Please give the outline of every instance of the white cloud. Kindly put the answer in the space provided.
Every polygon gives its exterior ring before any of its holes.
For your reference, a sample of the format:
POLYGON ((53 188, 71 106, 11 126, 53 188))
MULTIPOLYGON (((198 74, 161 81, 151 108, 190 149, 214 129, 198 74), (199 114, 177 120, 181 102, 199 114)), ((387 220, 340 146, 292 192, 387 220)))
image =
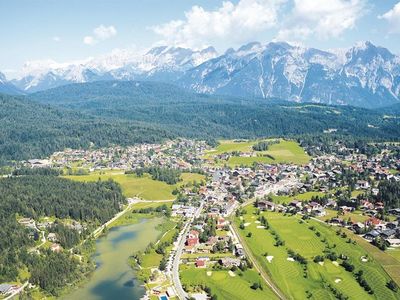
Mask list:
POLYGON ((83 40, 84 44, 91 45, 93 45, 99 42, 99 41, 103 41, 108 39, 116 35, 117 31, 115 27, 111 25, 112 26, 108 26, 100 25, 93 30, 93 35, 89 36, 85 36, 83 40))
POLYGON ((55 36, 52 38, 54 42, 58 42, 57 43, 61 41, 61 38, 59 36, 55 36))
POLYGON ((286 40, 297 39, 305 40, 311 36, 314 36, 320 39, 325 39, 333 37, 338 37, 348 30, 354 28, 358 19, 362 17, 365 12, 366 0, 294 0, 294 6, 287 22, 283 25, 278 34, 278 39, 286 40))
POLYGON ((399 2, 390 10, 384 14, 380 16, 378 16, 379 19, 383 19, 387 20, 390 26, 389 33, 400 33, 400 2, 399 2))
POLYGON ((207 10, 200 6, 193 6, 189 11, 185 12, 185 20, 173 20, 167 23, 150 28, 155 32, 160 35, 163 39, 162 43, 171 45, 196 48, 202 48, 206 46, 226 41, 231 42, 243 42, 251 40, 259 33, 277 25, 279 10, 287 0, 240 0, 236 5, 229 1, 223 2, 222 6, 214 10, 207 10))
POLYGON ((105 40, 110 38, 116 35, 117 33, 117 32, 114 26, 109 26, 107 27, 103 25, 100 25, 100 26, 94 29, 93 32, 97 39, 101 40, 105 40))
POLYGON ((85 36, 83 39, 83 43, 87 45, 93 45, 97 43, 97 41, 91 36, 85 36))

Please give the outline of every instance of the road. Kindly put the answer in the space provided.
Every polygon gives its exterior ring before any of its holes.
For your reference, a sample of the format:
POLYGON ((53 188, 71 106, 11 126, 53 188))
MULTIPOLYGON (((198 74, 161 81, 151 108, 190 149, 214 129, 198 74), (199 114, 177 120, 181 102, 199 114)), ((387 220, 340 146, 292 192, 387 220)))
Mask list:
MULTIPOLYGON (((170 272, 172 279, 173 285, 175 289, 178 299, 184 300, 189 298, 188 294, 185 292, 182 286, 179 275, 179 266, 182 253, 185 243, 185 238, 189 231, 192 223, 195 218, 199 217, 205 203, 201 203, 200 207, 196 211, 194 215, 190 220, 186 222, 183 229, 182 229, 177 241, 177 246, 172 260, 172 268, 170 272)), ((166 273, 169 273, 168 269, 166 273)))

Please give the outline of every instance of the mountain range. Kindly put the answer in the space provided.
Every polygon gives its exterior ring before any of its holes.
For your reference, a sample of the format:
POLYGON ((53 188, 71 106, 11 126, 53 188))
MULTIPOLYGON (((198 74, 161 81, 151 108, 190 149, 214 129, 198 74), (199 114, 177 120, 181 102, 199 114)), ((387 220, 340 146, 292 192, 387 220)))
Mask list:
POLYGON ((230 49, 221 55, 212 47, 199 51, 176 47, 155 47, 143 55, 136 55, 126 51, 115 52, 110 55, 73 64, 48 66, 29 64, 25 66, 23 77, 6 82, 4 76, 0 77, 0 92, 12 94, 23 93, 31 93, 68 84, 109 80, 131 81, 132 80, 159 81, 171 83, 197 93, 224 95, 231 95, 249 98, 276 98, 296 102, 309 102, 336 105, 347 105, 371 108, 387 106, 400 102, 400 58, 385 48, 376 46, 369 42, 361 42, 348 49, 338 49, 326 51, 294 45, 283 42, 273 42, 265 44, 254 42, 243 46, 236 50, 230 49))

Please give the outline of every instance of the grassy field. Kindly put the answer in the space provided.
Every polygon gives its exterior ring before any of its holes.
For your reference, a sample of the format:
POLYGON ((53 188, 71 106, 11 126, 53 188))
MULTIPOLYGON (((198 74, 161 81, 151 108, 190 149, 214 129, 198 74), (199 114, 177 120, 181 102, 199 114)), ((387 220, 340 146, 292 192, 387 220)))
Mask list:
POLYGON ((400 248, 395 248, 397 249, 389 249, 385 252, 387 253, 397 260, 398 261, 400 262, 400 248))
POLYGON ((285 204, 289 203, 295 199, 301 201, 308 201, 312 199, 310 198, 317 196, 321 197, 325 195, 325 193, 321 192, 306 192, 306 193, 295 195, 297 196, 282 196, 272 195, 272 198, 275 203, 285 204))
POLYGON ((248 152, 252 151, 252 146, 257 142, 255 141, 243 141, 225 140, 221 140, 216 148, 216 149, 209 151, 206 155, 206 157, 210 157, 216 155, 237 151, 244 152, 248 152))
POLYGON ((236 271, 236 276, 232 277, 229 275, 227 270, 221 270, 217 271, 204 269, 197 269, 192 266, 186 265, 182 265, 180 271, 181 280, 184 287, 185 285, 189 291, 193 291, 192 287, 202 285, 209 287, 211 290, 212 294, 214 294, 220 299, 240 300, 247 299, 256 300, 277 299, 270 289, 263 283, 263 290, 253 290, 250 286, 254 283, 263 281, 256 271, 252 270, 247 270, 240 275, 236 271), (207 275, 207 271, 212 271, 211 277, 207 275))
POLYGON ((271 145, 266 153, 270 155, 275 158, 274 163, 290 162, 296 164, 305 164, 309 162, 310 158, 305 152, 303 148, 296 142, 292 141, 282 141, 278 144, 271 145))
MULTIPOLYGON (((254 162, 272 164, 288 162, 296 164, 305 164, 309 162, 310 158, 305 152, 303 148, 295 141, 289 141, 281 140, 280 143, 270 145, 268 151, 259 151, 255 157, 232 157, 228 160, 227 164, 232 167, 242 165, 251 166, 254 162)), ((216 155, 233 152, 233 151, 248 152, 252 152, 252 146, 259 141, 241 141, 237 142, 230 140, 222 140, 217 148, 207 153, 205 157, 207 158, 211 158, 216 155)))
MULTIPOLYGON (((385 271, 389 274, 396 283, 400 286, 400 267, 399 256, 395 257, 396 254, 385 252, 382 251, 365 240, 349 231, 348 232, 367 253, 371 257, 382 266, 385 271)), ((399 252, 399 249, 394 250, 399 252)), ((397 297, 400 299, 400 296, 397 297)))
POLYGON ((75 176, 66 176, 64 177, 73 180, 87 182, 92 181, 112 179, 120 184, 126 197, 139 197, 145 200, 171 200, 176 198, 172 193, 174 189, 190 182, 203 180, 205 178, 203 175, 191 173, 182 173, 182 181, 174 185, 168 185, 167 183, 151 179, 150 175, 146 174, 142 177, 137 177, 136 175, 132 174, 127 175, 120 171, 115 171, 107 170, 109 171, 94 172, 89 175, 75 176))
MULTIPOLYGON (((175 229, 176 223, 172 221, 168 220, 167 220, 161 225, 163 226, 157 229, 161 231, 159 242, 168 242, 172 243, 173 239, 174 236, 177 231, 177 229, 175 229)), ((155 249, 151 249, 149 253, 145 254, 144 252, 142 256, 141 257, 142 261, 141 266, 142 268, 146 268, 148 269, 154 267, 158 267, 162 259, 163 255, 156 253, 155 249)), ((172 249, 172 245, 167 247, 166 251, 170 251, 172 249)))
POLYGON ((338 216, 338 211, 329 209, 326 209, 326 215, 321 217, 318 217, 318 219, 325 221, 325 220, 337 217, 340 219, 345 220, 347 221, 349 218, 354 222, 365 222, 368 218, 369 220, 369 216, 363 215, 362 216, 362 212, 357 210, 353 212, 349 212, 344 214, 345 215, 339 214, 338 216))
MULTIPOLYGON (((337 266, 326 258, 323 265, 313 262, 313 258, 317 255, 322 255, 327 243, 334 253, 347 255, 350 261, 355 267, 355 271, 363 270, 365 279, 375 292, 374 296, 378 299, 399 299, 399 294, 395 294, 385 286, 389 278, 382 266, 382 262, 378 261, 364 246, 346 242, 348 238, 342 238, 336 234, 336 228, 329 227, 322 223, 312 220, 301 222, 299 216, 285 216, 278 213, 266 212, 262 213, 267 219, 272 229, 279 234, 280 238, 286 242, 284 246, 276 247, 274 238, 270 230, 257 228, 255 209, 247 206, 247 214, 243 216, 245 223, 249 223, 244 230, 239 230, 242 237, 246 242, 260 264, 271 276, 280 289, 291 299, 306 299, 307 291, 312 293, 311 299, 335 299, 334 295, 327 286, 330 285, 351 299, 373 299, 374 297, 365 292, 356 281, 352 273, 346 271, 341 266, 337 266), (308 265, 307 277, 304 277, 303 267, 300 263, 288 260, 287 248, 300 254, 308 260, 308 265), (368 262, 362 262, 361 257, 366 255, 370 258, 368 262), (266 255, 273 256, 271 263, 266 259, 266 255), (252 237, 247 237, 247 232, 252 232, 252 237), (311 230, 309 226, 314 226, 316 231, 311 230), (315 231, 320 232, 320 237, 316 235, 315 231)), ((238 228, 241 220, 236 217, 235 223, 238 228)))

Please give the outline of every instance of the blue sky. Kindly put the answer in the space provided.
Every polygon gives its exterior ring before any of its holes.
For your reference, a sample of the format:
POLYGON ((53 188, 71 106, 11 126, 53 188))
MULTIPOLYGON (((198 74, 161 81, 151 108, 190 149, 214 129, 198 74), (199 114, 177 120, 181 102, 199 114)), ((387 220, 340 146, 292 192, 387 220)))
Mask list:
POLYGON ((256 40, 264 43, 274 40, 283 40, 323 49, 349 47, 358 41, 369 40, 378 45, 385 46, 395 53, 400 54, 400 0, 233 0, 229 1, 157 0, 28 0, 0 0, 0 33, 1 41, 0 70, 10 77, 16 76, 26 61, 46 60, 50 59, 60 63, 74 61, 109 53, 114 49, 130 49, 134 51, 141 51, 152 46, 164 44, 196 48, 213 45, 220 51, 256 40))

